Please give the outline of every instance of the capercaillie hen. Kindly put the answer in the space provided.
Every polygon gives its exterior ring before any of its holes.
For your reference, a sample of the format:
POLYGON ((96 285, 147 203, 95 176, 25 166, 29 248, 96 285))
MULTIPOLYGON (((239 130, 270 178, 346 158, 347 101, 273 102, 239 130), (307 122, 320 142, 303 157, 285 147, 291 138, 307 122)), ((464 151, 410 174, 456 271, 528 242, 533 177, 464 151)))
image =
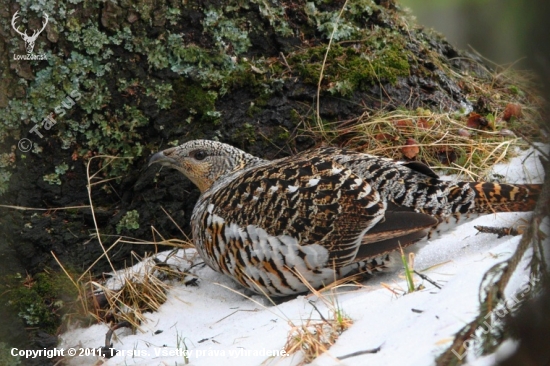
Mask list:
POLYGON ((157 163, 179 170, 200 189, 201 195, 195 206, 191 220, 193 240, 199 254, 210 267, 229 276, 251 290, 271 296, 286 296, 308 291, 300 276, 315 288, 326 285, 354 271, 370 272, 385 269, 390 253, 435 233, 464 219, 480 214, 507 211, 531 211, 541 189, 540 185, 515 185, 479 182, 455 182, 440 180, 434 172, 421 163, 399 163, 391 160, 340 148, 327 147, 306 151, 297 155, 273 161, 260 159, 224 143, 205 140, 195 140, 157 153, 151 157, 149 164, 157 163))

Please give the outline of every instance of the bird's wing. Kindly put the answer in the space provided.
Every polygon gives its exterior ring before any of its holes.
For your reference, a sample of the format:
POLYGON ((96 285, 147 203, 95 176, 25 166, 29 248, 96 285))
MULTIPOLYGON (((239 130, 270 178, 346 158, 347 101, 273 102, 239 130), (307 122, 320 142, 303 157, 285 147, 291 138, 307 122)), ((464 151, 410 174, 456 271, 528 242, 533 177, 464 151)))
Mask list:
MULTIPOLYGON (((384 218, 386 203, 381 200, 377 192, 373 191, 368 183, 358 177, 350 170, 330 159, 322 157, 309 156, 305 158, 290 158, 278 160, 266 165, 247 170, 211 194, 208 200, 212 214, 223 219, 225 228, 231 227, 234 229, 224 231, 224 235, 234 235, 236 238, 225 238, 225 242, 237 242, 245 246, 250 239, 251 226, 273 237, 292 237, 302 247, 317 244, 327 249, 329 264, 339 267, 354 261, 365 234, 384 218), (234 224, 240 229, 235 230, 234 224)), ((376 242, 399 236, 393 233, 387 235, 378 229, 376 242)), ((388 227, 394 232, 399 224, 388 227)))
POLYGON ((384 219, 379 222, 370 230, 364 236, 360 247, 356 256, 356 261, 361 261, 369 258, 381 256, 396 250, 400 247, 404 248, 414 243, 427 235, 432 228, 438 224, 438 219, 430 215, 416 212, 413 209, 389 203, 384 215, 384 219))

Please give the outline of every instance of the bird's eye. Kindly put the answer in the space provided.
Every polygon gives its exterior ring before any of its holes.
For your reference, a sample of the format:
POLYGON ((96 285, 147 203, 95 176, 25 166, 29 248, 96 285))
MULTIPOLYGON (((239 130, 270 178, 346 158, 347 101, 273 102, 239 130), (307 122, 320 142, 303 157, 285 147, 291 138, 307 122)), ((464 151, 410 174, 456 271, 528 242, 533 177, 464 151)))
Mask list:
POLYGON ((194 158, 196 160, 204 160, 207 156, 207 155, 206 151, 202 150, 195 150, 190 153, 190 156, 194 158))

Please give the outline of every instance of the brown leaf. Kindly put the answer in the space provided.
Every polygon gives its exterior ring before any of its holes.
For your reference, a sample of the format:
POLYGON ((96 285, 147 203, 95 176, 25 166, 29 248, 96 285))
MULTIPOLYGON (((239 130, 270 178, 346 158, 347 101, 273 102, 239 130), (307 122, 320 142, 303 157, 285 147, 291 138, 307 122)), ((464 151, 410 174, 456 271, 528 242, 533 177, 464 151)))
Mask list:
POLYGON ((390 134, 386 133, 379 133, 374 136, 374 138, 378 141, 393 141, 398 139, 398 138, 390 134))
POLYGON ((398 120, 394 122, 394 126, 399 129, 402 130, 407 130, 413 127, 414 125, 413 121, 409 119, 404 119, 402 120, 398 120))
POLYGON ((423 118, 419 118, 417 122, 417 127, 424 129, 430 129, 431 126, 430 125, 429 121, 423 118))
POLYGON ((409 159, 412 159, 416 157, 420 151, 419 147, 416 145, 418 144, 414 139, 410 138, 408 138, 406 142, 406 146, 401 147, 402 154, 409 159))
POLYGON ((503 114, 502 119, 506 121, 508 121, 513 117, 518 118, 522 116, 522 112, 521 105, 517 104, 509 103, 506 107, 503 114))
POLYGON ((467 127, 478 129, 483 129, 483 128, 488 126, 489 125, 489 121, 484 117, 478 114, 479 113, 472 112, 469 116, 467 123, 467 127))

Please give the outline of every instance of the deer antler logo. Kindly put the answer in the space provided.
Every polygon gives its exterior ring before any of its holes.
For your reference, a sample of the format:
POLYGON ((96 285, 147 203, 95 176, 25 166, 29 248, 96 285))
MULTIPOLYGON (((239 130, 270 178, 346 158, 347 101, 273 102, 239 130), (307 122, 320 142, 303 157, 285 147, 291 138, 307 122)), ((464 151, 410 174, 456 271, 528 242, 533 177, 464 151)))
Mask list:
POLYGON ((48 15, 44 12, 44 21, 42 29, 38 31, 34 29, 31 37, 25 32, 20 32, 15 24, 18 17, 18 11, 16 11, 12 18, 12 22, 11 23, 13 28, 22 38, 25 41, 27 53, 32 53, 34 48, 35 42, 40 33, 44 30, 48 22, 48 15))

